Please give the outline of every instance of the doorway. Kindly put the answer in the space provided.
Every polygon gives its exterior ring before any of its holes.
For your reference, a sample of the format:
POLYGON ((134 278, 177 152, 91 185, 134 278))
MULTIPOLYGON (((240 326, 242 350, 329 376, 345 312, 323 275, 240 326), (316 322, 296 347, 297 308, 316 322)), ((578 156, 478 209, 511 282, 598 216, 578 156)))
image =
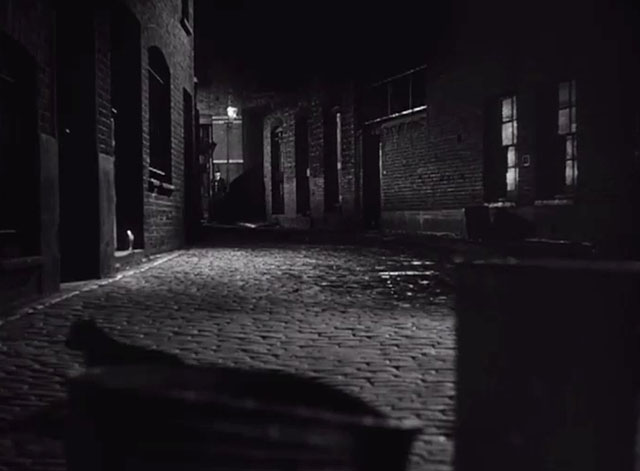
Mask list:
POLYGON ((308 216, 310 211, 309 159, 309 133, 308 118, 305 116, 300 116, 296 119, 295 126, 295 153, 296 175, 296 210, 298 215, 308 216))
POLYGON ((60 245, 61 281, 75 281, 100 277, 100 219, 98 185, 98 167, 96 128, 95 71, 95 31, 91 6, 61 3, 56 14, 57 48, 57 105, 59 130, 60 245))
POLYGON ((340 145, 339 138, 339 112, 336 107, 332 109, 325 109, 324 116, 324 152, 323 156, 324 170, 324 204, 326 213, 335 212, 339 210, 340 201, 339 180, 339 160, 340 162, 339 149, 340 145))
POLYGON ((127 232, 131 231, 134 237, 133 249, 142 249, 144 245, 143 222, 143 200, 142 121, 141 57, 141 28, 136 16, 123 5, 117 4, 112 11, 111 34, 111 85, 114 131, 116 210, 116 251, 128 250, 129 240, 127 232))
POLYGON ((382 150, 379 130, 370 129, 366 129, 363 133, 363 188, 363 216, 364 224, 366 229, 379 229, 380 225, 381 205, 381 154, 382 150))
POLYGON ((270 138, 271 144, 271 182, 272 186, 271 190, 272 202, 272 214, 284 214, 284 173, 282 163, 281 143, 282 137, 282 127, 276 127, 272 129, 270 138))

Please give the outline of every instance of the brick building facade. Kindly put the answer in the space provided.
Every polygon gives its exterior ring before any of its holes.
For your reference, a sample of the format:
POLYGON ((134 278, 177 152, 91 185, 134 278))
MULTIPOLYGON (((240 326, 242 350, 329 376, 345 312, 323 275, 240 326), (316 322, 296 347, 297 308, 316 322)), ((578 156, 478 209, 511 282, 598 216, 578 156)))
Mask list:
POLYGON ((183 245, 188 217, 185 197, 192 190, 185 182, 194 160, 194 113, 193 0, 68 2, 60 0, 11 0, 0 5, 0 72, 2 89, 0 115, 2 123, 1 156, 3 198, 0 234, 3 303, 34 294, 55 291, 61 281, 102 277, 112 272, 117 264, 138 253, 163 251, 183 245), (129 231, 134 235, 133 252, 129 251, 129 231))
POLYGON ((3 2, 0 6, 0 193, 0 304, 34 292, 50 292, 57 289, 59 281, 58 269, 59 265, 56 229, 57 225, 58 149, 56 137, 54 21, 50 2, 29 0, 25 1, 3 2))
POLYGON ((283 224, 306 227, 336 226, 378 228, 385 230, 452 234, 461 237, 521 237, 595 242, 604 246, 629 245, 638 237, 638 147, 640 123, 638 111, 638 39, 632 26, 638 22, 633 12, 613 3, 537 2, 516 7, 503 0, 494 0, 490 6, 467 4, 456 17, 449 38, 431 53, 427 64, 374 84, 356 82, 335 87, 334 79, 292 95, 265 113, 263 134, 265 195, 268 217, 283 224))
MULTIPOLYGON (((638 234, 633 222, 637 217, 637 198, 632 189, 637 186, 638 94, 632 84, 637 78, 637 61, 628 12, 568 2, 554 6, 539 4, 534 7, 512 7, 498 2, 501 8, 471 7, 466 23, 462 18, 450 51, 427 67, 424 79, 417 82, 425 88, 424 107, 405 107, 406 112, 393 116, 394 110, 388 109, 385 117, 363 127, 367 131, 379 134, 381 143, 381 226, 387 230, 442 232, 475 236, 471 215, 482 207, 494 222, 506 213, 510 221, 521 221, 522 235, 531 237, 591 241, 605 244, 628 243, 638 234), (525 12, 537 21, 518 22, 525 12)), ((387 92, 402 89, 401 79, 390 81, 387 92)), ((364 158, 377 159, 374 153, 364 158)), ((508 231, 514 227, 495 228, 508 231)))
POLYGON ((352 81, 328 87, 326 83, 315 81, 306 85, 302 92, 289 94, 272 104, 263 116, 263 156, 266 210, 269 219, 284 226, 316 229, 333 228, 354 228, 360 225, 359 197, 360 171, 356 158, 355 127, 355 97, 352 81))

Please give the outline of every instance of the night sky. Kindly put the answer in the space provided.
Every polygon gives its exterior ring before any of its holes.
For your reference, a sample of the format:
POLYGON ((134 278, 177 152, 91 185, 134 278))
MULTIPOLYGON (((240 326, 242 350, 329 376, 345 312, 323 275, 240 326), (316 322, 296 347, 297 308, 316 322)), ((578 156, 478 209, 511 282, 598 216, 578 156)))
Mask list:
POLYGON ((450 0, 438 2, 361 2, 302 0, 298 1, 218 0, 195 0, 196 66, 199 80, 207 82, 214 73, 220 77, 229 69, 235 78, 248 83, 258 83, 260 87, 272 89, 278 86, 294 86, 300 79, 319 74, 347 75, 357 73, 375 77, 426 63, 430 53, 444 41, 448 34, 453 8, 450 0))

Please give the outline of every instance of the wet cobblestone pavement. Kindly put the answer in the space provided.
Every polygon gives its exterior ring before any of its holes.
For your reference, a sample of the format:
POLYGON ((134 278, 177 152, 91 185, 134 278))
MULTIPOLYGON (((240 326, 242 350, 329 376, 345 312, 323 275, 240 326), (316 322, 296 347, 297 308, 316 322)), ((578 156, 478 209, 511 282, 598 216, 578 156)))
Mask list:
POLYGON ((64 377, 82 366, 80 355, 64 348, 63 341, 72 320, 91 313, 116 339, 172 352, 193 363, 213 361, 231 365, 280 368, 320 376, 346 390, 364 398, 395 418, 419 419, 426 427, 414 446, 410 470, 451 470, 454 397, 454 365, 455 345, 452 300, 445 285, 439 282, 433 260, 392 249, 339 246, 266 245, 251 247, 202 248, 175 252, 157 261, 125 273, 108 282, 90 282, 65 286, 57 301, 6 320, 0 326, 0 470, 65 470, 62 443, 46 436, 46 430, 15 430, 8 424, 64 397, 64 377))

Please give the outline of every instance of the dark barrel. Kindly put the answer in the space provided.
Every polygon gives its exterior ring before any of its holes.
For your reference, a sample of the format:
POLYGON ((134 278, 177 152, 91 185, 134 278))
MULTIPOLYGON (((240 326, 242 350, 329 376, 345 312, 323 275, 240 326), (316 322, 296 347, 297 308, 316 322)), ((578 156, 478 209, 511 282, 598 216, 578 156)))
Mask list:
POLYGON ((393 422, 368 403, 319 381, 277 371, 187 366, 126 366, 91 369, 67 381, 71 410, 66 450, 69 471, 133 470, 138 471, 198 470, 227 471, 297 470, 301 471, 406 470, 410 448, 421 427, 411 422, 393 422))
POLYGON ((631 471, 635 469, 635 446, 637 433, 638 363, 639 349, 638 322, 640 315, 640 263, 541 259, 533 260, 497 259, 457 263, 454 276, 457 292, 457 392, 455 470, 460 471, 480 470, 561 471, 631 471))

